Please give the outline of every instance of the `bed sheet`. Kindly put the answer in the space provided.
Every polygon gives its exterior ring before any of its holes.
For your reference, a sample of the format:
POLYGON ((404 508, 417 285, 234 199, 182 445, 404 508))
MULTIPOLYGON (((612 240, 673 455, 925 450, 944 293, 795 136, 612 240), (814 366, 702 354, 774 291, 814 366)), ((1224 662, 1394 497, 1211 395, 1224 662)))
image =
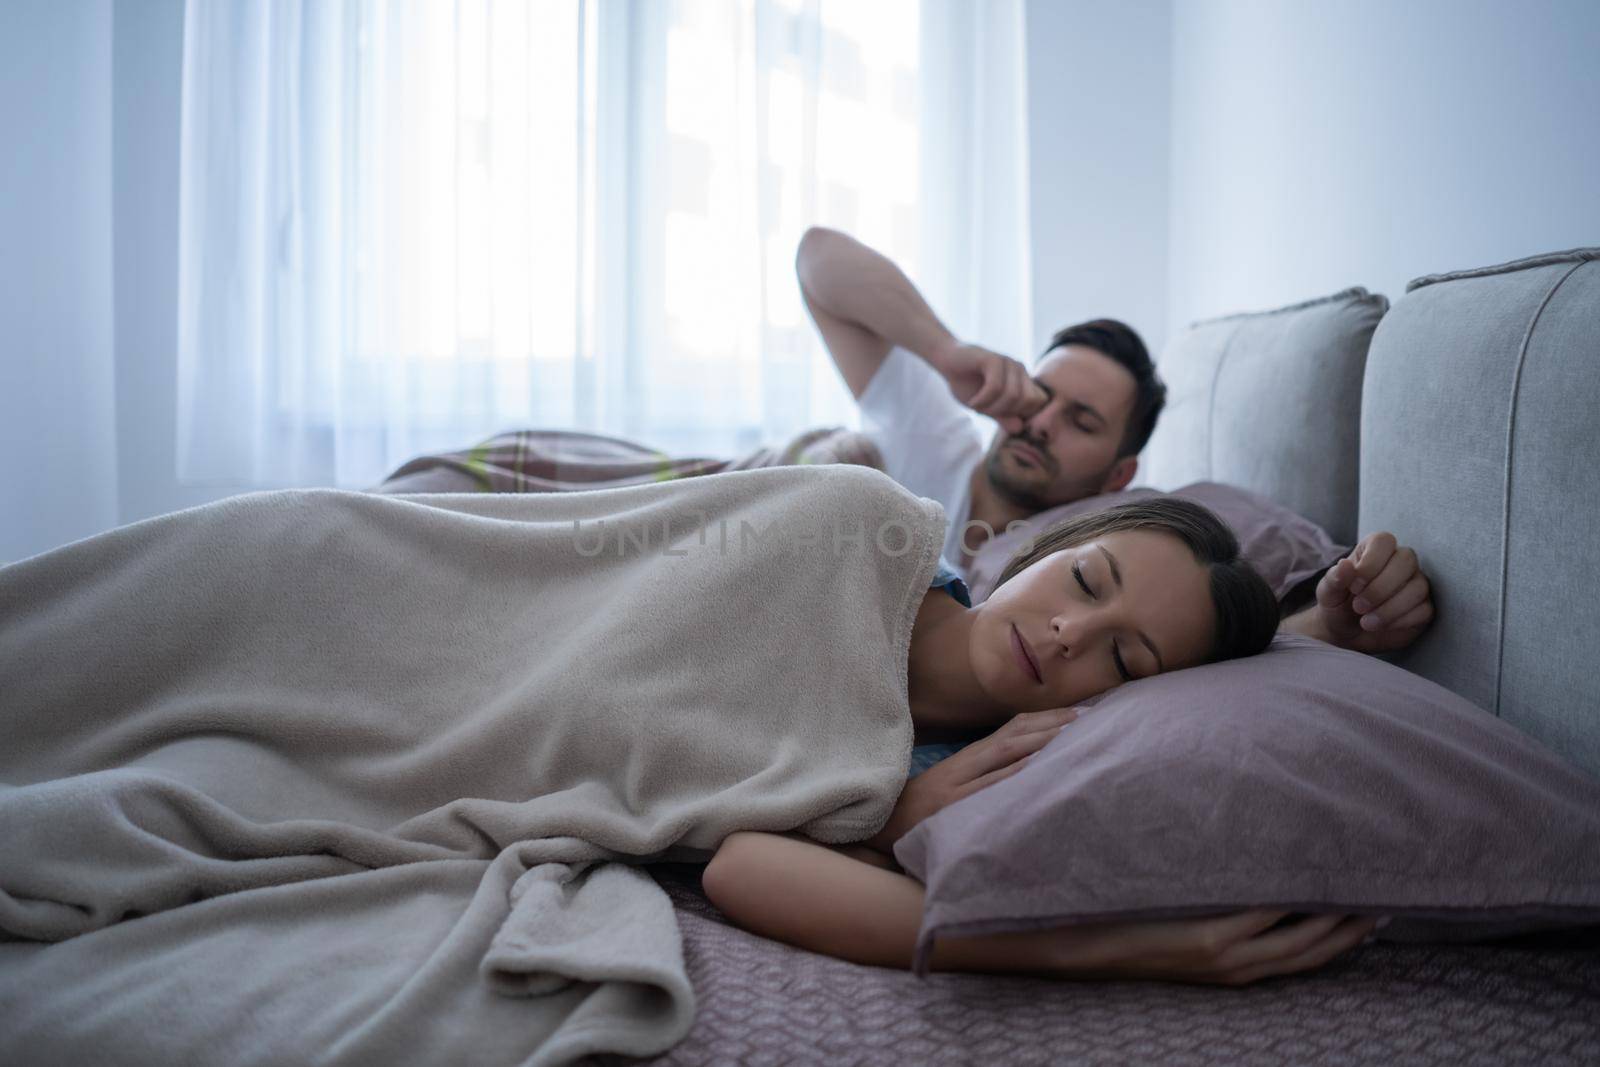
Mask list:
MULTIPOLYGON (((672 898, 682 932, 687 966, 700 1009, 689 1036, 651 1065, 772 1064, 1058 1064, 1278 1065, 1287 1062, 1339 1064, 1584 1064, 1600 1063, 1600 938, 1544 938, 1567 948, 1372 944, 1311 974, 1232 989, 1143 982, 1059 982, 964 975, 935 975, 924 981, 908 973, 859 966, 759 938, 731 925, 698 889, 698 866, 657 864, 649 870, 672 898)), ((608 1057, 602 1064, 641 1062, 608 1057)))

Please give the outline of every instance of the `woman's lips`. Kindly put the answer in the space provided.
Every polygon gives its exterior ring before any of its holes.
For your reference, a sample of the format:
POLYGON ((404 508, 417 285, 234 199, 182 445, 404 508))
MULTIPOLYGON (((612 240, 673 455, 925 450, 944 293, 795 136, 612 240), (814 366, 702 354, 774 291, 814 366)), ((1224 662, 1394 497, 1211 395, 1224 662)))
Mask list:
POLYGON ((1042 677, 1031 652, 1027 647, 1016 627, 1012 625, 1010 631, 1011 643, 1019 664, 1025 675, 1038 684, 1042 684, 1042 677))

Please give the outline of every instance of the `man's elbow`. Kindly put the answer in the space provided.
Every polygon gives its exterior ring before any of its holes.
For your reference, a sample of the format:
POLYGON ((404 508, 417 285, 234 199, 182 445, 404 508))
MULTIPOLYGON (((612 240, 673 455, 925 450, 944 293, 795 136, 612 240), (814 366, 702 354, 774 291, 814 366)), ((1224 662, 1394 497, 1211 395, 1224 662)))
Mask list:
POLYGON ((834 230, 820 226, 811 226, 803 234, 797 247, 795 266, 797 277, 803 291, 808 289, 817 266, 828 254, 830 250, 844 235, 834 230))

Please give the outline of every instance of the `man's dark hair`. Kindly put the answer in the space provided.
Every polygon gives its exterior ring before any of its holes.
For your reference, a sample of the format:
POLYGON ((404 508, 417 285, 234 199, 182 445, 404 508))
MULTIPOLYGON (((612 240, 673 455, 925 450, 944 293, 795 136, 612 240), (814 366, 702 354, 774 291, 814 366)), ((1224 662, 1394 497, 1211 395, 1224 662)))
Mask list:
POLYGON ((1071 344, 1084 346, 1097 351, 1125 367, 1135 379, 1136 395, 1116 458, 1138 454, 1148 442, 1166 399, 1166 387, 1156 373, 1154 364, 1143 341, 1131 327, 1117 320, 1098 319, 1067 327, 1055 334, 1041 359, 1060 347, 1071 344))

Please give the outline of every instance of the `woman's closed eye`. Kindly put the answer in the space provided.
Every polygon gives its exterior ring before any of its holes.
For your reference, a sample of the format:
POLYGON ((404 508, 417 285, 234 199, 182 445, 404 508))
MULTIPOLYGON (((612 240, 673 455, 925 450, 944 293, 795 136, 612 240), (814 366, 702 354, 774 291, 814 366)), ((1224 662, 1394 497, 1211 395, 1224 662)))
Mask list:
POLYGON ((1119 648, 1114 640, 1112 643, 1112 657, 1116 671, 1124 683, 1133 680, 1131 674, 1127 669, 1121 657, 1119 648))
MULTIPOLYGON (((1118 645, 1114 640, 1111 644, 1111 656, 1114 668, 1122 682, 1134 680, 1121 657, 1118 645)), ((1075 561, 1072 568, 1072 572, 1077 582, 1092 599, 1099 599, 1089 586, 1084 577, 1079 563, 1075 561)))
POLYGON ((1087 583, 1081 571, 1081 565, 1077 562, 1073 562, 1072 572, 1077 582, 1092 599, 1098 599, 1087 583))

